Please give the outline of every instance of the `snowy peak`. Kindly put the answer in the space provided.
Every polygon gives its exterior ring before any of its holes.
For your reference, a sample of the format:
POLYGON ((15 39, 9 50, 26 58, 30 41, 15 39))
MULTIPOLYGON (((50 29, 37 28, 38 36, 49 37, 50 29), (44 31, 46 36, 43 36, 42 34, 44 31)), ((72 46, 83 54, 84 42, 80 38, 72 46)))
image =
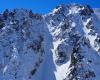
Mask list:
POLYGON ((7 16, 9 16, 9 18, 14 19, 14 18, 20 20, 22 20, 24 18, 29 18, 38 19, 42 19, 42 15, 41 15, 37 13, 33 13, 32 10, 22 9, 15 9, 11 11, 10 11, 7 9, 6 9, 3 14, 3 15, 6 20, 7 16))
POLYGON ((100 66, 100 63, 97 61, 100 59, 99 52, 100 47, 98 44, 100 43, 96 42, 96 41, 100 33, 99 34, 99 30, 98 32, 100 26, 97 24, 99 24, 98 21, 100 20, 95 21, 96 19, 96 15, 93 10, 89 5, 83 5, 85 6, 78 4, 71 4, 67 5, 62 5, 56 8, 53 12, 48 15, 47 15, 46 19, 49 26, 48 27, 53 37, 54 43, 53 41, 54 47, 53 53, 55 58, 54 59, 57 69, 56 75, 57 79, 58 80, 78 80, 98 80, 99 78, 99 71, 98 73, 99 67, 95 66, 96 64, 94 63, 98 63, 98 66, 100 66), (61 70, 66 70, 63 74, 63 76, 60 76, 61 72, 61 70), (94 60, 96 61, 91 61, 94 60), (89 67, 92 66, 94 67, 89 67))
POLYGON ((54 9, 54 10, 46 15, 41 15, 37 13, 33 13, 32 10, 20 9, 14 9, 13 11, 5 10, 3 14, 0 14, 0 80, 52 80, 99 80, 100 78, 100 71, 99 66, 100 68, 100 61, 99 63, 100 57, 100 24, 99 26, 100 20, 97 14, 96 13, 89 5, 73 4, 66 5, 62 4, 54 9))
POLYGON ((88 5, 84 5, 83 7, 83 5, 72 3, 74 4, 65 5, 63 4, 55 8, 52 12, 54 14, 64 14, 68 12, 69 12, 69 14, 81 13, 79 14, 83 15, 89 15, 93 13, 94 12, 92 8, 88 5))

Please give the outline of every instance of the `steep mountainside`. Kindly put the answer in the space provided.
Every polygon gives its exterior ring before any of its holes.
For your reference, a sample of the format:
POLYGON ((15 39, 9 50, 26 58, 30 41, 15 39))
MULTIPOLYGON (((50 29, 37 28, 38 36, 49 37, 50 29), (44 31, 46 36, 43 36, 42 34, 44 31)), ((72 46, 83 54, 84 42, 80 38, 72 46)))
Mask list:
POLYGON ((46 15, 34 14, 31 10, 21 9, 15 9, 12 11, 5 10, 3 14, 0 14, 0 80, 99 80, 100 78, 100 18, 99 14, 100 11, 96 9, 94 10, 88 5, 72 4, 68 4, 70 5, 61 5, 57 7, 51 12, 46 15))

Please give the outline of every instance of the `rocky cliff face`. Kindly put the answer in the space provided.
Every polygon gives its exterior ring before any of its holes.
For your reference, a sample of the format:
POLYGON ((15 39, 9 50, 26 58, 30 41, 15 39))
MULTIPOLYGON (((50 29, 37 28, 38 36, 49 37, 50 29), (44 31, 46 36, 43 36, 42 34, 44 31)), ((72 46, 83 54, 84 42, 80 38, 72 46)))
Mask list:
POLYGON ((0 80, 99 80, 100 78, 100 24, 100 19, 94 10, 88 5, 72 4, 68 4, 70 5, 61 5, 57 7, 51 12, 46 15, 34 14, 31 10, 19 9, 15 9, 12 11, 5 10, 3 14, 0 14, 0 80))

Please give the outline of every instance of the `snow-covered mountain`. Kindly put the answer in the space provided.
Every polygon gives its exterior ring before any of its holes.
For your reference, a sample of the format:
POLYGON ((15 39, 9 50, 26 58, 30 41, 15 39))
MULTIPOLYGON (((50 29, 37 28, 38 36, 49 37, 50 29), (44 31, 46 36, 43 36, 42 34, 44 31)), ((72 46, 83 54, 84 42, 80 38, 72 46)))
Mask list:
POLYGON ((4 13, 0 14, 0 80, 99 80, 100 78, 100 24, 100 15, 100 10, 96 9, 94 10, 88 5, 74 4, 71 4, 67 5, 61 5, 57 7, 51 12, 45 15, 36 14, 31 11, 32 10, 20 9, 14 9, 13 11, 5 10, 4 13))

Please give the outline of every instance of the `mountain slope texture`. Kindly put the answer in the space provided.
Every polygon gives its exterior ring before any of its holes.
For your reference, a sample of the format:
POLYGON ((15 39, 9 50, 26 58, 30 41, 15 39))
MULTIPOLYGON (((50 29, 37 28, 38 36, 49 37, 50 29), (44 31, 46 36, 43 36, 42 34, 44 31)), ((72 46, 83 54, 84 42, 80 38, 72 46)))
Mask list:
POLYGON ((100 10, 98 9, 93 9, 88 5, 74 4, 71 4, 67 5, 61 5, 57 7, 51 12, 45 15, 36 14, 31 11, 32 10, 20 9, 15 9, 11 11, 10 11, 6 9, 4 13, 0 14, 0 80, 100 80, 100 10))

